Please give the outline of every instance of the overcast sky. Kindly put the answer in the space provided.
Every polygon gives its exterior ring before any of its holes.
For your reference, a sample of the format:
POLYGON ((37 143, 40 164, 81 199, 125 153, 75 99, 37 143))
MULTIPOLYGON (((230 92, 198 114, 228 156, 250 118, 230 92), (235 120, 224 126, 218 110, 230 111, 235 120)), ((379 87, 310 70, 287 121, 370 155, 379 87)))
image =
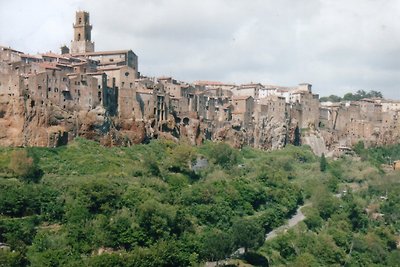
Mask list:
POLYGON ((291 86, 304 82, 312 83, 314 92, 324 95, 335 94, 341 95, 346 92, 360 89, 381 91, 386 97, 400 99, 400 0, 394 0, 120 0, 116 1, 106 0, 0 0, 0 45, 10 46, 27 53, 33 53, 51 51, 58 52, 61 44, 69 45, 73 35, 72 23, 77 9, 89 11, 93 30, 92 36, 97 51, 105 50, 131 49, 139 56, 139 69, 142 74, 150 76, 172 76, 183 81, 208 80, 239 83, 255 82, 291 86))

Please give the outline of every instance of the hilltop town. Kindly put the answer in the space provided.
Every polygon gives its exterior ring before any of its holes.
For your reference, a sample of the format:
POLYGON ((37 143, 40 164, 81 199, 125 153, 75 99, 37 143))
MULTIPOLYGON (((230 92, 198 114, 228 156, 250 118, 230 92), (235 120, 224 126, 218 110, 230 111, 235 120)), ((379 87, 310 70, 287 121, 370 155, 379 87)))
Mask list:
POLYGON ((44 146, 53 147, 66 144, 75 137, 80 136, 97 141, 106 146, 120 145, 125 146, 144 142, 156 138, 165 138, 175 140, 184 139, 193 144, 198 144, 205 140, 224 141, 236 147, 247 145, 263 149, 279 149, 290 143, 301 143, 310 145, 317 154, 348 148, 362 139, 367 145, 380 145, 397 143, 400 136, 399 118, 400 112, 400 101, 378 98, 334 103, 328 102, 320 103, 318 95, 313 93, 311 84, 305 83, 290 87, 254 83, 237 85, 211 81, 183 82, 170 77, 147 77, 139 72, 137 55, 131 50, 97 51, 91 37, 92 28, 88 11, 77 11, 74 25, 74 35, 70 47, 62 46, 59 54, 49 52, 35 55, 26 54, 9 47, 0 47, 0 146, 44 146))

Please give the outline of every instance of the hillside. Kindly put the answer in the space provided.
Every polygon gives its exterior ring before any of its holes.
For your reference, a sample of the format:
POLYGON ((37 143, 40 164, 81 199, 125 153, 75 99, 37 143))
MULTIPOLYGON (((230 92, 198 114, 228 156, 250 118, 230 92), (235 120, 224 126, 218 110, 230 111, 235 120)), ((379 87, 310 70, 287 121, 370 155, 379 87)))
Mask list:
POLYGON ((345 158, 334 161, 328 160, 323 169, 320 158, 314 156, 308 147, 289 146, 279 151, 268 152, 246 147, 238 151, 223 143, 206 143, 198 147, 162 140, 155 140, 146 145, 106 148, 92 141, 77 138, 67 146, 55 148, 0 148, 0 266, 199 266, 205 262, 225 259, 240 247, 248 251, 241 261, 304 266, 305 262, 314 265, 372 264, 391 265, 399 260, 400 254, 396 246, 399 230, 399 173, 381 171, 377 154, 389 151, 378 152, 359 147, 363 160, 345 158), (312 203, 303 209, 307 219, 288 231, 264 243, 265 234, 285 223, 303 203, 312 203), (346 190, 342 197, 333 195, 346 190))

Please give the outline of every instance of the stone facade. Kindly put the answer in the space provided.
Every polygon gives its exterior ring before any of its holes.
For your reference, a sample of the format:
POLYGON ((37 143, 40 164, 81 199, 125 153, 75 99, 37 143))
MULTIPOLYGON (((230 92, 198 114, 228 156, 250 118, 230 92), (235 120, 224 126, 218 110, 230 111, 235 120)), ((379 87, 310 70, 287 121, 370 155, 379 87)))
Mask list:
POLYGON ((94 50, 94 42, 91 41, 91 35, 92 25, 90 25, 89 17, 89 13, 87 12, 81 11, 77 11, 76 14, 76 20, 74 24, 73 23, 74 33, 74 39, 71 43, 71 52, 74 53, 78 53, 93 52, 94 50))

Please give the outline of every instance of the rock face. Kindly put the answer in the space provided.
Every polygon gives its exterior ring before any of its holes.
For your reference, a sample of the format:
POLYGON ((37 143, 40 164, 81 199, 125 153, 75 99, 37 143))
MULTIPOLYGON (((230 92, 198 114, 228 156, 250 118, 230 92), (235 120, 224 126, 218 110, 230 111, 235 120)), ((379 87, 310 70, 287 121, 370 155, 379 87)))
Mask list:
POLYGON ((131 119, 122 120, 116 117, 109 117, 102 106, 89 111, 79 111, 69 112, 53 105, 48 106, 44 105, 30 106, 28 101, 22 97, 11 97, 7 95, 0 95, 0 146, 37 146, 54 147, 67 144, 71 140, 78 136, 97 141, 105 146, 129 146, 145 142, 155 138, 163 138, 175 141, 183 138, 193 145, 199 145, 206 139, 226 142, 239 149, 245 145, 254 146, 261 149, 277 149, 285 146, 289 127, 285 123, 273 121, 264 121, 263 125, 245 129, 238 125, 228 125, 217 127, 211 127, 201 119, 192 118, 185 120, 175 119, 171 115, 167 121, 157 123, 153 118, 146 121, 131 119))
MULTIPOLYGON (((177 141, 180 139, 184 139, 193 145, 199 145, 206 139, 225 142, 236 148, 240 148, 247 145, 266 150, 272 150, 282 148, 288 143, 293 143, 295 129, 299 122, 293 120, 279 121, 275 119, 264 118, 256 124, 243 128, 240 124, 230 123, 219 124, 207 122, 200 118, 189 118, 180 119, 171 114, 166 121, 158 122, 153 118, 145 120, 125 119, 108 116, 104 108, 98 107, 89 111, 66 111, 55 105, 33 105, 23 97, 15 97, 7 95, 0 95, 0 146, 37 146, 54 147, 67 144, 71 140, 79 136, 96 141, 105 146, 128 146, 146 142, 152 139, 161 138, 177 141)), ((311 127, 303 134, 302 143, 310 146, 317 155, 326 154, 334 149, 335 144, 340 143, 340 134, 331 131, 318 129, 311 127)), ((367 145, 375 144, 382 145, 397 143, 400 138, 400 127, 388 127, 368 141, 367 145)))
POLYGON ((22 146, 24 143, 24 136, 23 131, 25 123, 25 115, 23 99, 17 98, 11 98, 7 96, 0 95, 0 146, 22 146))
POLYGON ((315 131, 315 132, 307 134, 307 135, 303 137, 303 144, 308 145, 309 145, 314 153, 315 154, 319 156, 320 156, 323 154, 327 155, 327 149, 324 138, 319 134, 320 133, 315 131))
POLYGON ((115 118, 107 116, 105 110, 99 107, 88 112, 83 111, 77 112, 68 112, 56 106, 38 106, 30 107, 23 97, 11 97, 7 96, 0 96, 0 146, 41 146, 54 147, 66 144, 72 139, 78 136, 97 141, 108 146, 116 145, 127 146, 143 142, 147 135, 144 123, 132 120, 119 121, 115 118))

